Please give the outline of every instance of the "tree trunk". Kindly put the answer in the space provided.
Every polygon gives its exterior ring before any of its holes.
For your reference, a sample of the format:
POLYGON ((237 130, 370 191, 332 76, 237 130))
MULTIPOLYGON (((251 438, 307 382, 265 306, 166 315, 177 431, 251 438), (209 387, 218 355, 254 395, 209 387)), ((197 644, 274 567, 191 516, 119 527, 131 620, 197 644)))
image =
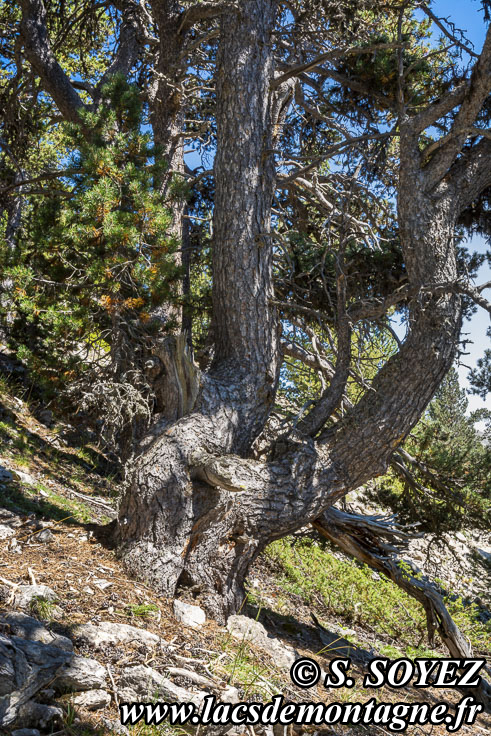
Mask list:
MULTIPOLYGON (((173 186, 184 183, 184 123, 185 113, 183 81, 186 69, 186 59, 183 53, 185 34, 180 32, 181 14, 180 3, 175 0, 163 0, 150 3, 157 28, 159 41, 155 75, 149 93, 150 121, 152 126, 154 142, 165 165, 156 184, 162 195, 163 202, 172 211, 172 221, 169 233, 180 245, 183 241, 184 219, 186 208, 186 200, 173 194, 173 186)), ((165 324, 170 322, 175 331, 181 327, 182 316, 180 306, 169 303, 156 305, 152 312, 152 316, 157 317, 165 324)), ((182 253, 179 249, 174 256, 177 267, 182 264, 182 253)))
MULTIPOLYGON (((184 587, 193 592, 212 616, 222 621, 242 605, 247 568, 267 544, 318 518, 334 501, 386 469, 393 452, 417 422, 453 361, 460 327, 460 301, 456 295, 420 296, 412 303, 409 334, 399 352, 382 368, 364 397, 346 416, 315 440, 294 430, 277 442, 268 462, 250 460, 252 443, 263 429, 275 396, 279 370, 277 317, 272 306, 272 253, 270 219, 274 177, 270 137, 270 84, 273 77, 271 39, 275 10, 274 0, 241 0, 240 11, 223 17, 217 76, 217 140, 213 259, 213 335, 216 353, 210 372, 201 375, 195 366, 191 371, 196 392, 182 386, 182 393, 191 398, 177 409, 180 418, 157 425, 143 444, 121 504, 117 540, 121 554, 129 570, 145 580, 162 593, 171 596, 184 587)), ((415 287, 454 281, 457 275, 453 239, 457 193, 448 186, 429 190, 419 181, 419 157, 409 133, 402 141, 399 222, 409 281, 415 287)), ((179 385, 183 371, 168 371, 179 385)))

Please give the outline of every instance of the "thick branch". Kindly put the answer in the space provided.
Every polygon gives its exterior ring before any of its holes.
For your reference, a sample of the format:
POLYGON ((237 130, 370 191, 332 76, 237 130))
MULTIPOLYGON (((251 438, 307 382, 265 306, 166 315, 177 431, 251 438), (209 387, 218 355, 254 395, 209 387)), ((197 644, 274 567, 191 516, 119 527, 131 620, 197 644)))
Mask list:
POLYGON ((197 23, 203 20, 208 20, 216 18, 237 8, 236 4, 233 2, 200 2, 190 7, 183 12, 181 21, 177 32, 182 33, 188 30, 197 23))
POLYGON ((117 50, 110 65, 104 74, 98 86, 99 91, 114 74, 121 74, 126 77, 131 71, 137 60, 140 52, 139 33, 139 28, 140 22, 137 16, 139 6, 131 2, 124 2, 122 8, 122 18, 117 50))
POLYGON ((26 54, 34 70, 40 77, 44 88, 51 96, 66 119, 72 122, 79 122, 78 111, 84 107, 83 103, 70 81, 53 54, 49 40, 46 24, 46 12, 42 0, 21 0, 22 12, 22 18, 20 28, 26 54))
POLYGON ((470 85, 469 81, 463 81, 446 94, 413 117, 410 122, 411 128, 418 134, 436 122, 440 118, 447 114, 463 101, 469 89, 470 85))
MULTIPOLYGON (((395 548, 386 544, 381 538, 388 536, 405 539, 404 532, 396 528, 390 529, 387 524, 381 524, 379 519, 344 513, 331 506, 313 525, 315 529, 346 553, 385 575, 408 594, 422 604, 426 612, 430 645, 434 647, 433 634, 436 627, 443 642, 448 649, 452 657, 460 659, 472 658, 472 650, 450 615, 439 592, 432 584, 415 577, 394 555, 395 548)), ((491 686, 482 678, 479 687, 468 690, 470 694, 486 708, 487 712, 491 712, 491 686)))
POLYGON ((330 383, 315 406, 299 424, 299 430, 307 435, 314 436, 318 433, 340 404, 343 398, 350 371, 351 357, 351 327, 345 311, 346 295, 346 280, 344 274, 340 272, 337 279, 337 305, 338 309, 337 328, 338 342, 336 368, 330 383))
POLYGON ((455 160, 467 138, 467 130, 473 126, 482 107, 491 90, 491 26, 487 32, 482 51, 472 73, 468 91, 462 102, 451 130, 452 136, 448 142, 437 151, 425 169, 426 176, 430 186, 434 186, 437 182, 441 180, 455 160))

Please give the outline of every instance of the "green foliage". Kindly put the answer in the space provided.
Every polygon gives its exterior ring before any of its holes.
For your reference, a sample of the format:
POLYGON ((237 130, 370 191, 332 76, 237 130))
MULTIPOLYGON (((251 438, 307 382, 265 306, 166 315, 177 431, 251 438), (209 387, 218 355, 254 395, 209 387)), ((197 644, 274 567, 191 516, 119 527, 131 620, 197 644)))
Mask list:
MULTIPOLYGON (((369 567, 352 561, 338 559, 324 546, 309 538, 294 541, 287 538, 275 542, 267 548, 267 555, 280 565, 284 575, 276 582, 284 591, 300 596, 309 606, 321 603, 323 610, 351 625, 359 625, 370 629, 378 636, 397 641, 408 656, 421 656, 420 652, 426 638, 426 615, 422 606, 388 579, 375 574, 369 567)), ((491 623, 483 624, 479 619, 477 607, 464 605, 462 599, 445 601, 449 611, 465 636, 469 638, 476 651, 489 651, 491 647, 491 623)))
POLYGON ((144 604, 136 604, 128 605, 125 610, 126 614, 130 617, 153 618, 160 612, 156 604, 146 603, 144 604))
POLYGON ((176 299, 179 272, 173 256, 179 244, 169 234, 170 215, 162 206, 160 194, 153 187, 163 166, 149 136, 142 131, 143 119, 138 89, 116 76, 104 89, 105 103, 98 112, 85 112, 82 125, 67 128, 72 150, 65 181, 52 189, 51 197, 40 200, 31 199, 28 222, 14 252, 0 251, 0 261, 12 283, 12 302, 2 310, 1 318, 10 320, 10 334, 14 336, 18 353, 45 383, 55 388, 76 379, 90 368, 116 366, 125 347, 142 340, 154 328, 149 314, 155 304, 176 299))
POLYGON ((34 596, 30 604, 30 609, 33 614, 37 616, 41 619, 47 621, 51 621, 53 620, 56 607, 55 603, 52 602, 41 596, 34 596))
POLYGON ((452 370, 444 380, 422 419, 413 431, 404 447, 417 462, 410 466, 406 465, 407 475, 391 473, 377 482, 377 494, 380 501, 391 506, 404 521, 421 521, 424 529, 436 533, 461 529, 467 525, 489 530, 491 519, 491 447, 475 426, 476 422, 482 418, 482 412, 470 415, 466 414, 468 406, 465 390, 460 388, 456 371, 452 370))

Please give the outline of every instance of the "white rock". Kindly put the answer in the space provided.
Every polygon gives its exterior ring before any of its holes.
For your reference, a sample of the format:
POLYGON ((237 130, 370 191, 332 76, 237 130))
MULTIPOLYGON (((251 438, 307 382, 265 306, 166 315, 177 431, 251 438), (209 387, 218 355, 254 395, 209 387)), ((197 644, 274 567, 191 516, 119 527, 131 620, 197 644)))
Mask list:
POLYGON ((263 625, 259 622, 242 615, 234 615, 229 617, 227 624, 227 628, 234 638, 242 640, 246 640, 267 651, 271 656, 274 663, 279 668, 289 670, 297 657, 297 653, 290 647, 288 647, 273 637, 269 635, 263 625))
POLYGON ((8 538, 14 535, 15 534, 14 530, 10 527, 6 525, 2 524, 0 524, 0 540, 8 538))
POLYGON ((33 537, 34 542, 48 543, 53 541, 54 540, 54 536, 52 532, 48 529, 44 529, 41 531, 33 537))
POLYGON ((83 691, 101 688, 105 686, 106 682, 106 670, 100 663, 93 659, 74 655, 64 670, 58 676, 55 682, 55 687, 60 691, 83 691))
POLYGON ((150 647, 157 645, 159 641, 159 637, 155 634, 144 629, 140 629, 130 625, 110 622, 102 622, 98 624, 83 624, 76 626, 73 630, 73 634, 78 637, 82 637, 88 640, 89 644, 95 648, 100 648, 109 644, 130 643, 135 642, 150 647))
POLYGON ((206 621, 206 614, 199 606, 192 605, 178 599, 175 599, 173 605, 174 615, 177 620, 188 626, 195 628, 201 627, 206 621))
POLYGON ((36 485, 38 482, 36 478, 25 472, 16 470, 15 472, 15 476, 18 480, 27 485, 36 485))
POLYGON ((72 699, 73 704, 80 707, 83 707, 89 710, 98 710, 107 707, 111 701, 111 696, 105 690, 99 689, 85 691, 72 699))
POLYGON ((101 578, 99 579, 95 579, 92 581, 94 585, 102 591, 111 586, 112 584, 111 582, 105 579, 101 578))
POLYGON ((14 591, 14 596, 13 601, 14 607, 27 608, 30 606, 34 598, 41 598, 50 602, 53 602, 57 600, 57 595, 52 589, 45 585, 21 585, 16 589, 14 591))
POLYGON ((120 684, 118 690, 120 700, 128 702, 148 702, 156 699, 183 702, 192 702, 199 708, 206 693, 193 693, 175 684, 152 668, 140 665, 125 668, 121 674, 120 684))
POLYGON ((130 736, 129 730, 119 721, 107 719, 103 718, 101 724, 112 733, 114 733, 120 736, 130 736))

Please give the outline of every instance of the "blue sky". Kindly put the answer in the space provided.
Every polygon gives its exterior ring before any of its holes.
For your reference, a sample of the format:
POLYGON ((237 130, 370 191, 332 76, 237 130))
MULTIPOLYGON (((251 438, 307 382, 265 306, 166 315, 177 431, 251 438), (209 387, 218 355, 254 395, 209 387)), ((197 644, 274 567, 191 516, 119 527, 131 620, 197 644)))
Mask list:
MULTIPOLYGON (((486 31, 480 0, 434 0, 432 7, 433 11, 438 17, 450 19, 457 27, 466 32, 466 36, 474 45, 474 50, 478 53, 482 46, 486 31)), ((464 323, 463 332, 468 334, 466 338, 473 341, 466 346, 466 351, 471 354, 461 357, 462 362, 471 367, 475 367, 477 360, 483 355, 485 348, 489 346, 489 340, 486 335, 486 331, 490 324, 490 318, 488 313, 480 308, 470 322, 464 323)), ((469 408, 472 410, 484 407, 491 409, 491 396, 484 401, 477 396, 469 395, 469 408)), ((478 279, 478 283, 484 283, 491 280, 491 270, 487 264, 481 268, 478 279)), ((470 244, 471 248, 483 252, 489 247, 482 238, 476 236, 470 244)), ((458 368, 459 376, 462 386, 468 387, 468 368, 463 365, 458 368)), ((483 294, 491 301, 491 289, 483 294)))
MULTIPOLYGON (((472 42, 476 54, 480 51, 485 37, 486 29, 480 0, 434 0, 431 7, 434 13, 440 18, 448 19, 464 32, 467 39, 472 42)), ((470 341, 464 350, 470 354, 461 357, 462 365, 457 367, 460 381, 462 386, 468 389, 469 385, 467 378, 470 368, 476 367, 477 360, 483 355, 485 348, 489 346, 489 340, 486 335, 486 331, 490 323, 489 314, 480 308, 470 321, 465 322, 463 329, 465 339, 470 341)), ((485 401, 474 395, 469 394, 469 411, 481 408, 491 409, 491 396, 485 401)), ((485 252, 488 247, 482 237, 475 237, 469 245, 471 250, 485 252)), ((476 282, 480 284, 491 280, 491 270, 488 265, 483 265, 476 282)), ((188 165, 192 168, 201 165, 200 156, 196 153, 189 153, 186 157, 188 165)), ((491 289, 483 294, 491 301, 491 289)), ((439 29, 435 27, 436 36, 440 35, 439 29)))

